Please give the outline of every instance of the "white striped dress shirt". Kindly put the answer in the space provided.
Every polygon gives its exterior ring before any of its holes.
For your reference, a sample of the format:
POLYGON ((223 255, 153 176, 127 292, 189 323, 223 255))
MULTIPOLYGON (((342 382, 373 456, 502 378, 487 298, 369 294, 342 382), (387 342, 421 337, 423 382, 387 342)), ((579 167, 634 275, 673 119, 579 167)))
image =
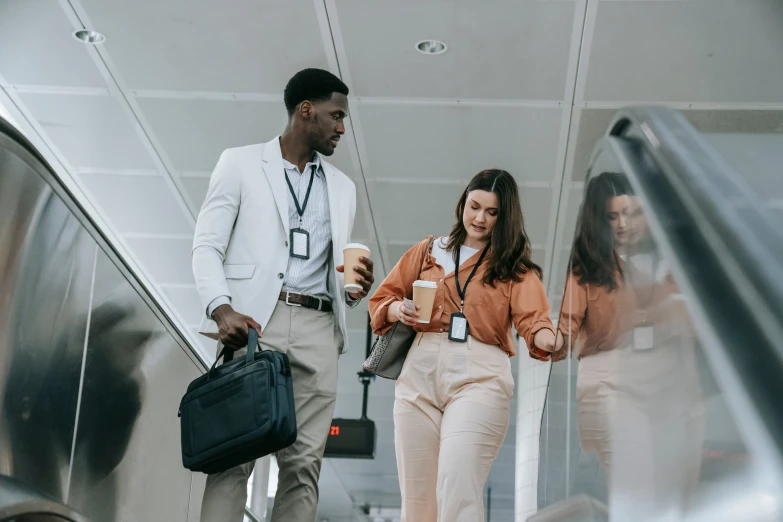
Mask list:
MULTIPOLYGON (((303 205, 310 179, 310 174, 314 168, 316 173, 309 198, 302 219, 301 227, 309 233, 310 249, 309 259, 289 258, 283 289, 292 292, 324 298, 331 298, 328 289, 328 275, 332 244, 331 229, 331 219, 325 175, 321 166, 319 157, 316 153, 313 161, 306 164, 304 173, 300 173, 298 167, 284 159, 285 174, 290 181, 300 205, 303 205)), ((293 196, 288 189, 289 224, 291 229, 300 228, 300 219, 293 196)))

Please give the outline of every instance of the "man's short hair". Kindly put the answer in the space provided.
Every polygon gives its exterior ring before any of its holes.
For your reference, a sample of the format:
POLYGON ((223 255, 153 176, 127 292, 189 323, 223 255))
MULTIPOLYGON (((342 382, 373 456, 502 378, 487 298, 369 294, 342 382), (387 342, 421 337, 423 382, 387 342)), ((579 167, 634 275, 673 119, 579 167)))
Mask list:
POLYGON ((343 94, 347 96, 350 93, 348 87, 336 76, 330 72, 324 70, 312 68, 308 68, 296 73, 289 81, 285 88, 284 95, 284 101, 289 117, 295 112, 297 106, 304 101, 318 102, 329 100, 334 92, 343 94))

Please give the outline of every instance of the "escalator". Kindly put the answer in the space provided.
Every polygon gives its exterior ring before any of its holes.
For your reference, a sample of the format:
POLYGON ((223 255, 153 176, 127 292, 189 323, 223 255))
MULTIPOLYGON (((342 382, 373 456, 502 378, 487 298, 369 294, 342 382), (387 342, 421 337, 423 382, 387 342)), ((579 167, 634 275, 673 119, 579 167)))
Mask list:
MULTIPOLYGON (((197 521, 206 476, 186 471, 181 464, 177 407, 187 384, 207 368, 175 325, 32 146, 19 132, 0 118, 0 404, 0 521, 32 522, 67 521, 197 521)), ((246 520, 258 520, 249 513, 246 520)))
MULTIPOLYGON (((653 320, 654 335, 678 346, 647 352, 653 362, 673 354, 675 363, 653 381, 627 349, 616 361, 617 385, 642 393, 648 435, 660 448, 638 443, 632 456, 645 455, 660 472, 640 488, 633 482, 650 470, 634 461, 612 462, 610 478, 597 456, 582 449, 580 417, 580 348, 581 338, 575 340, 572 356, 553 364, 541 428, 538 513, 529 520, 566 521, 611 520, 783 521, 783 325, 783 192, 778 161, 754 157, 753 177, 741 175, 748 149, 763 151, 765 136, 736 138, 748 144, 738 148, 730 136, 702 136, 678 113, 664 109, 633 109, 620 112, 595 151, 586 182, 608 171, 625 177, 642 211, 628 219, 643 221, 645 254, 667 269, 666 313, 653 320), (639 392, 638 381, 650 385, 639 392)), ((176 412, 183 389, 207 367, 176 326, 26 139, 0 119, 0 521, 197 521, 205 477, 182 469, 176 412)), ((638 430, 640 423, 610 408, 608 433, 638 430)), ((624 287, 644 294, 652 284, 626 279, 624 287)))
POLYGON ((527 520, 534 521, 783 521, 783 216, 781 212, 783 148, 777 135, 702 135, 678 112, 662 108, 637 108, 620 111, 595 150, 585 182, 585 194, 565 275, 559 326, 568 355, 553 364, 541 426, 537 513, 527 520), (603 275, 604 267, 612 267, 609 277, 603 275))

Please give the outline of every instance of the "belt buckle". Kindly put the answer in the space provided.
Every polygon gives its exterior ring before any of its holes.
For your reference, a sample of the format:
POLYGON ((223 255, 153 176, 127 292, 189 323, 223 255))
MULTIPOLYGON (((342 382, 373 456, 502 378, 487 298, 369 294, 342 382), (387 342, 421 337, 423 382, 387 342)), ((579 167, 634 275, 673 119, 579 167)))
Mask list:
POLYGON ((317 300, 318 298, 318 306, 317 311, 322 311, 323 299, 319 297, 315 297, 317 300))
POLYGON ((289 299, 290 299, 290 295, 291 293, 290 291, 286 291, 286 295, 285 304, 289 306, 301 307, 303 305, 296 303, 291 303, 289 299))

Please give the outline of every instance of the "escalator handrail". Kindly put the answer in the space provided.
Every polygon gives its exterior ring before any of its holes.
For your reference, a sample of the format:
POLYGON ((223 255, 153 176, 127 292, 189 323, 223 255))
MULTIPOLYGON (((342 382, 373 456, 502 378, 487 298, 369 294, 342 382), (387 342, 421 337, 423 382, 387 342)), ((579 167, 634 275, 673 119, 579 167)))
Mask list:
POLYGON ((783 319, 783 235, 763 207, 763 202, 741 175, 729 165, 685 118, 680 112, 664 107, 637 107, 620 110, 616 115, 606 135, 619 137, 631 125, 641 130, 641 138, 671 184, 692 215, 698 213, 712 230, 713 247, 718 258, 735 276, 736 283, 748 299, 747 304, 760 316, 777 315, 777 321, 769 320, 763 323, 770 331, 771 341, 779 343, 783 319))

